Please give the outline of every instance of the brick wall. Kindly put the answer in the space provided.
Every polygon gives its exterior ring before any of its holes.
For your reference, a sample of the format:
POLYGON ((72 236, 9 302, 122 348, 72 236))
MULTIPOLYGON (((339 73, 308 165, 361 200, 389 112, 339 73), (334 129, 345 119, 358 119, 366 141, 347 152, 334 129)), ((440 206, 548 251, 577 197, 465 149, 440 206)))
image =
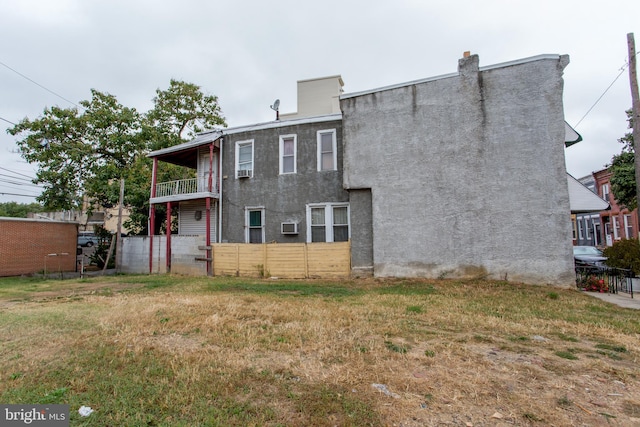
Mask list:
POLYGON ((51 273, 60 271, 67 272, 76 270, 76 256, 78 224, 66 222, 46 221, 16 218, 0 218, 0 276, 12 276, 46 271, 51 273))

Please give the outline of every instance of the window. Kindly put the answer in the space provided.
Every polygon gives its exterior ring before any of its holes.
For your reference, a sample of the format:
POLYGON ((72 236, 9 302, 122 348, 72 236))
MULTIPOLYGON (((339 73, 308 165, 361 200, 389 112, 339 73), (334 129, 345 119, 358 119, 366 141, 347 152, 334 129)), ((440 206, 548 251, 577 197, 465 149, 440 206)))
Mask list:
POLYGON ((284 136, 280 136, 280 141, 279 148, 280 152, 279 156, 280 160, 279 171, 280 169, 280 174, 296 173, 296 163, 297 143, 297 139, 296 135, 286 135, 284 136))
POLYGON ((610 192, 608 183, 604 184, 603 184, 601 188, 602 192, 602 197, 605 201, 609 202, 609 194, 610 192))
POLYGON ((624 217, 625 237, 627 239, 629 239, 634 238, 633 233, 633 226, 632 219, 630 214, 625 214, 624 217))
POLYGON ((245 238, 247 243, 263 243, 265 239, 264 232, 264 208, 259 207, 257 208, 246 208, 245 226, 246 232, 245 238))
POLYGON ((336 129, 330 130, 322 130, 317 132, 317 165, 318 171, 337 170, 337 152, 336 129))
POLYGON ((591 238, 590 234, 591 228, 590 220, 589 218, 585 218, 585 236, 587 240, 590 240, 591 238))
POLYGON ((236 142, 235 152, 236 156, 236 179, 240 176, 253 176, 253 162, 254 158, 253 147, 253 140, 249 141, 244 141, 236 142), (246 172, 239 172, 244 171, 246 172))
POLYGON ((577 238, 577 222, 575 217, 576 216, 572 217, 572 222, 573 236, 573 240, 576 240, 577 238))
POLYGON ((620 222, 618 217, 616 216, 615 216, 611 219, 613 219, 613 231, 615 241, 620 239, 620 222))
POLYGON ((308 225, 307 242, 339 242, 348 241, 350 236, 349 217, 349 205, 343 203, 316 204, 307 206, 307 221, 308 225))
POLYGON ((578 231, 578 236, 579 240, 583 240, 584 239, 583 232, 583 222, 580 220, 577 221, 578 231))

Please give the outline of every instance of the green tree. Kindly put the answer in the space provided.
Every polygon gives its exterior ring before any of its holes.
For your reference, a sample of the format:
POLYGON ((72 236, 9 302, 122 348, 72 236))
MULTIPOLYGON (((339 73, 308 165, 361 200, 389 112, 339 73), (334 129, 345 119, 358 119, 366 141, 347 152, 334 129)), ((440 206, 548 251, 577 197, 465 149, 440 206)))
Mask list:
MULTIPOLYGON (((34 120, 26 118, 8 131, 21 139, 16 142, 24 159, 38 166, 35 183, 41 184, 45 188, 38 200, 49 209, 67 209, 80 208, 86 199, 92 204, 108 207, 117 205, 119 198, 119 179, 124 178, 126 183, 124 204, 132 213, 127 227, 138 233, 146 233, 147 229, 152 163, 146 156, 148 152, 178 144, 206 128, 226 125, 216 96, 204 94, 199 86, 171 79, 168 90, 156 90, 153 109, 146 114, 140 114, 135 109, 122 106, 113 95, 93 90, 91 100, 79 102, 83 109, 53 107, 45 109, 42 116, 34 120)), ((165 181, 190 177, 193 171, 167 165, 158 171, 158 181, 165 181)))
POLYGON ((0 203, 0 217, 26 218, 28 213, 35 213, 42 212, 44 209, 42 205, 38 203, 21 204, 14 202, 9 202, 5 203, 0 203))
MULTIPOLYGON (((626 207, 630 210, 634 210, 638 205, 636 191, 635 166, 635 150, 632 132, 628 132, 621 138, 618 141, 623 144, 623 148, 620 154, 613 156, 610 167, 612 174, 610 180, 611 190, 615 197, 617 203, 621 206, 626 207)), ((627 110, 628 124, 628 128, 633 130, 632 110, 627 110)))
POLYGON ((197 133, 219 126, 227 126, 216 96, 210 95, 205 95, 197 85, 171 79, 169 88, 163 91, 157 88, 154 100, 154 108, 147 114, 146 118, 148 127, 156 136, 152 149, 159 149, 174 145, 185 139, 192 139, 197 133), (165 138, 156 138, 161 135, 165 138))
POLYGON ((23 136, 17 143, 22 155, 28 162, 38 164, 35 183, 44 185, 44 192, 36 199, 51 209, 71 209, 81 207, 85 196, 92 198, 96 196, 93 184, 100 179, 104 179, 108 170, 110 179, 119 179, 130 163, 143 151, 145 142, 138 138, 141 125, 141 117, 136 111, 119 104, 114 96, 97 91, 92 89, 92 100, 79 102, 84 110, 81 114, 77 108, 62 109, 58 107, 46 108, 42 117, 32 121, 26 118, 8 131, 13 135, 23 136))

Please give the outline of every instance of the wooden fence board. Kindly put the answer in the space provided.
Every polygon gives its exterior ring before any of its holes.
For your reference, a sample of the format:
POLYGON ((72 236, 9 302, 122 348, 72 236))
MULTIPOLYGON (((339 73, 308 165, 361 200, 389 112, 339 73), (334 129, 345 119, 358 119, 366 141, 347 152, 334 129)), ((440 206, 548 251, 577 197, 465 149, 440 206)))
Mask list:
POLYGON ((254 277, 307 278, 311 277, 326 278, 342 278, 350 276, 350 242, 341 242, 340 243, 242 244, 227 243, 213 244, 213 255, 214 275, 234 275, 254 277))

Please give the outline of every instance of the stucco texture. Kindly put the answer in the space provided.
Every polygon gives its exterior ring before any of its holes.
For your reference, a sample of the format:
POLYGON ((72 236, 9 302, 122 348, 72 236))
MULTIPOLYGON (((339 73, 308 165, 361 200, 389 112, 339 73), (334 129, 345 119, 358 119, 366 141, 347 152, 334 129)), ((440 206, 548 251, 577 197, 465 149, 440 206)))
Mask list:
POLYGON ((379 276, 461 277, 479 276, 525 282, 572 286, 574 282, 569 203, 564 156, 563 72, 569 57, 552 55, 479 71, 477 55, 460 60, 458 74, 399 87, 343 98, 344 186, 348 189, 372 189, 372 239, 374 275, 379 276))

